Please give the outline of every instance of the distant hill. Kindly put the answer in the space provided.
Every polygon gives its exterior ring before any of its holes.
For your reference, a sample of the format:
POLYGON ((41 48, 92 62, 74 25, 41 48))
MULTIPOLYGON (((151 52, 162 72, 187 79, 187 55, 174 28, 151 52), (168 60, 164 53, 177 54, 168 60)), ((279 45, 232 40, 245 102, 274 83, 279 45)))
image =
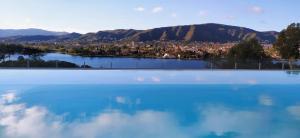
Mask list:
POLYGON ((34 36, 38 35, 43 36, 54 36, 65 35, 69 33, 63 32, 58 32, 48 31, 40 29, 36 29, 30 28, 32 29, 0 29, 0 36, 1 38, 5 37, 22 36, 34 36))
POLYGON ((100 31, 96 33, 89 33, 81 36, 80 40, 85 41, 91 42, 96 41, 117 41, 122 40, 129 39, 133 36, 141 32, 143 32, 142 31, 130 29, 129 30, 119 29, 119 30, 101 31, 100 31))
POLYGON ((242 27, 233 26, 217 24, 204 24, 200 25, 193 25, 181 26, 169 27, 157 28, 143 31, 134 35, 130 39, 138 41, 143 41, 164 40, 187 41, 192 41, 213 42, 232 42, 239 41, 255 37, 260 40, 266 42, 273 42, 275 41, 278 34, 277 32, 260 32, 250 29, 242 27))
POLYGON ((75 41, 78 41, 79 39, 82 35, 78 33, 69 33, 71 34, 59 35, 42 35, 24 36, 14 36, 10 37, 0 38, 0 42, 18 43, 35 42, 47 42, 51 43, 58 42, 75 41))
POLYGON ((38 42, 42 41, 51 42, 66 42, 75 41, 83 43, 103 42, 122 41, 139 41, 143 42, 148 41, 186 41, 191 42, 195 41, 204 42, 218 42, 222 43, 229 42, 236 42, 244 40, 255 37, 261 41, 267 43, 271 43, 275 42, 278 32, 273 31, 265 32, 261 32, 257 31, 247 28, 227 25, 217 24, 201 24, 199 25, 190 25, 169 27, 165 27, 146 30, 135 30, 131 29, 127 30, 122 30, 100 31, 96 33, 80 34, 75 33, 63 35, 57 35, 47 36, 43 35, 31 36, 27 36, 9 37, 4 39, 0 39, 1 41, 18 42, 38 42))
POLYGON ((105 31, 101 31, 97 33, 91 33, 81 36, 82 40, 93 41, 103 41, 118 40, 141 41, 191 41, 212 42, 234 42, 244 40, 255 37, 261 41, 271 43, 275 41, 278 34, 278 32, 273 31, 265 32, 261 32, 253 30, 248 28, 233 26, 218 24, 202 24, 200 25, 189 25, 183 26, 165 27, 146 30, 121 30, 105 31))

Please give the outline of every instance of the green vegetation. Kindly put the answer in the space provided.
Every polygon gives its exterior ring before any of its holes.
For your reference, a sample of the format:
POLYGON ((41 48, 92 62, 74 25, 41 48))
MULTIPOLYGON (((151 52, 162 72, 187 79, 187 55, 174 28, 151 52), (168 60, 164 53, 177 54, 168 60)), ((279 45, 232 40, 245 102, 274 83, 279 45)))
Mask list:
POLYGON ((266 57, 265 53, 264 52, 263 46, 258 42, 259 41, 255 39, 251 39, 249 40, 245 40, 231 48, 228 53, 228 57, 232 59, 239 60, 244 60, 242 61, 249 60, 260 60, 264 57, 266 57))
POLYGON ((293 23, 286 28, 288 29, 283 30, 279 35, 277 40, 274 45, 275 48, 283 59, 288 59, 289 61, 290 68, 293 69, 291 62, 299 58, 300 54, 299 52, 300 44, 300 23, 293 23))
POLYGON ((0 67, 11 68, 91 68, 91 67, 86 65, 82 66, 81 67, 73 63, 71 63, 63 61, 46 61, 39 59, 24 59, 24 57, 20 56, 17 61, 8 61, 0 62, 0 67))
POLYGON ((286 28, 288 29, 283 30, 279 35, 277 40, 274 45, 276 49, 279 53, 282 58, 287 59, 293 60, 299 58, 300 54, 299 52, 300 44, 300 23, 293 23, 286 28))
POLYGON ((17 54, 15 53, 26 55, 34 55, 43 53, 44 52, 36 48, 23 46, 24 45, 14 44, 0 44, 0 55, 9 54, 17 54))
POLYGON ((217 68, 228 69, 238 68, 239 69, 289 69, 285 66, 282 66, 282 63, 278 62, 274 63, 272 58, 267 55, 266 54, 264 47, 260 44, 258 40, 254 38, 251 39, 243 41, 229 49, 227 56, 227 59, 213 62, 217 68))
POLYGON ((4 60, 5 58, 10 56, 11 55, 16 54, 29 55, 34 57, 42 55, 45 52, 41 50, 36 48, 23 46, 24 45, 14 44, 0 44, 0 61, 4 60))

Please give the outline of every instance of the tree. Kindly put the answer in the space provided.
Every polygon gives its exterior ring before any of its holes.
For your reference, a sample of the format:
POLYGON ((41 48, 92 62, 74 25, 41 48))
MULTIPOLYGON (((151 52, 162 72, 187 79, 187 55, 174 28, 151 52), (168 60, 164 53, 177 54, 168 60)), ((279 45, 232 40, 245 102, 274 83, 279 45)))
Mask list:
POLYGON ((275 49, 277 50, 281 57, 281 58, 288 59, 289 61, 290 66, 292 69, 292 65, 291 62, 296 59, 298 59, 300 55, 299 51, 300 45, 300 23, 294 23, 290 25, 285 30, 281 31, 274 45, 275 49))
POLYGON ((18 61, 24 61, 25 60, 24 56, 19 56, 18 59, 18 61))
POLYGON ((248 40, 243 41, 240 43, 236 45, 229 50, 228 56, 231 58, 233 58, 241 60, 259 60, 263 57, 265 57, 265 55, 264 50, 262 46, 258 41, 257 39, 253 38, 248 40))
POLYGON ((1 53, 0 54, 0 62, 5 59, 5 55, 1 53))

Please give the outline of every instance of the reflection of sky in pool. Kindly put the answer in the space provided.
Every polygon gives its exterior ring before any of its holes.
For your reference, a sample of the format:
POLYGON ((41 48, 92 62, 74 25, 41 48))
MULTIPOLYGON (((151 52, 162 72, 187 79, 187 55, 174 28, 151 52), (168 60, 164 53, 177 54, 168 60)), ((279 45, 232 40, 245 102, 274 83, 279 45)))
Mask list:
POLYGON ((266 71, 261 72, 249 71, 236 72, 232 71, 114 71, 98 71, 90 70, 86 71, 70 70, 0 70, 0 137, 31 137, 35 138, 48 137, 102 138, 206 138, 294 138, 298 138, 300 134, 300 95, 299 90, 300 76, 295 72, 291 73, 266 71))

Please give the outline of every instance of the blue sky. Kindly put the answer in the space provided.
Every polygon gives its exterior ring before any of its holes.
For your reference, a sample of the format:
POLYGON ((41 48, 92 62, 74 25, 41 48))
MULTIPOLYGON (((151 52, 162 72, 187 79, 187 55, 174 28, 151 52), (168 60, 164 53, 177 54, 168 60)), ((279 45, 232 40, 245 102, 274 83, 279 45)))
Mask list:
POLYGON ((64 31, 85 33, 88 32, 95 32, 100 30, 123 29, 133 28, 134 29, 144 29, 167 26, 209 23, 218 23, 241 26, 247 27, 261 31, 266 31, 273 30, 280 31, 289 24, 293 22, 300 22, 300 16, 298 8, 300 4, 300 0, 1 0, 0 9, 0 29, 40 28, 57 31, 64 31))

